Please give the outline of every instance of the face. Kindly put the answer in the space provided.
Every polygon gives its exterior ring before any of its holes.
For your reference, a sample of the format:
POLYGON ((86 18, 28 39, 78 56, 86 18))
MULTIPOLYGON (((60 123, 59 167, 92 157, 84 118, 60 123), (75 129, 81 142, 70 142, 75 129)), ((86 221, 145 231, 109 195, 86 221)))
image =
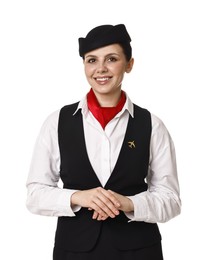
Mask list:
POLYGON ((104 95, 112 96, 119 93, 120 95, 122 81, 124 77, 125 72, 128 73, 130 72, 133 66, 133 59, 127 61, 124 53, 122 47, 118 44, 112 44, 92 51, 85 54, 84 61, 85 74, 88 81, 94 92, 97 97, 104 95))

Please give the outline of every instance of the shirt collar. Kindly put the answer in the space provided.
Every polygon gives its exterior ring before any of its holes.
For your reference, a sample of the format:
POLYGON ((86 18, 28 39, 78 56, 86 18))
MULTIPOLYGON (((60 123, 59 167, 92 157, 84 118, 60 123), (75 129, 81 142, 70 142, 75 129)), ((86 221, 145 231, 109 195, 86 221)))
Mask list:
POLYGON ((126 101, 121 112, 121 113, 125 111, 128 111, 131 116, 134 117, 134 107, 132 102, 128 96, 126 92, 125 91, 126 97, 126 101))
MULTIPOLYGON (((130 99, 126 93, 125 91, 126 97, 126 101, 122 109, 116 116, 116 117, 119 116, 125 112, 123 111, 128 111, 131 116, 134 117, 134 110, 132 101, 130 99)), ((87 103, 87 96, 83 97, 85 98, 82 98, 78 105, 76 110, 75 111, 73 115, 75 115, 80 109, 82 113, 85 118, 89 112, 88 106, 87 103)))

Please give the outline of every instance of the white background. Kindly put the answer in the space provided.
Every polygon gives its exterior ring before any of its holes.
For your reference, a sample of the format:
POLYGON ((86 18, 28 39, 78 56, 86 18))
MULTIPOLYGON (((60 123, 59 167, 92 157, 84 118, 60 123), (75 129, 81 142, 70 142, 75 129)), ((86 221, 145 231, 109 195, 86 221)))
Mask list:
POLYGON ((127 1, 117 0, 93 1, 17 0, 1 0, 0 5, 0 154, 1 161, 0 166, 1 181, 0 194, 0 230, 1 242, 0 259, 17 259, 44 260, 51 259, 57 218, 32 215, 25 207, 26 195, 25 185, 35 140, 43 122, 48 115, 62 106, 79 100, 85 95, 89 88, 85 79, 83 71, 82 61, 78 54, 78 37, 83 36, 92 28, 98 25, 124 23, 132 38, 133 55, 135 59, 135 65, 133 71, 124 79, 123 88, 129 95, 133 102, 148 109, 162 119, 171 133, 176 147, 181 194, 183 205, 181 215, 167 223, 159 225, 163 238, 163 247, 165 260, 208 259, 207 244, 208 221, 207 204, 207 184, 208 138, 207 95, 205 91, 208 86, 208 9, 206 0, 161 0, 127 1))

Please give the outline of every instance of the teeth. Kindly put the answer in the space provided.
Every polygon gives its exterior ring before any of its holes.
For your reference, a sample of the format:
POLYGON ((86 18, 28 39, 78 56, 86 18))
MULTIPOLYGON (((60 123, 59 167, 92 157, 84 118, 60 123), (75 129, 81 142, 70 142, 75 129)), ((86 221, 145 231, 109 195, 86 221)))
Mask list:
POLYGON ((98 78, 95 80, 100 81, 105 81, 110 79, 107 77, 105 78, 98 78))

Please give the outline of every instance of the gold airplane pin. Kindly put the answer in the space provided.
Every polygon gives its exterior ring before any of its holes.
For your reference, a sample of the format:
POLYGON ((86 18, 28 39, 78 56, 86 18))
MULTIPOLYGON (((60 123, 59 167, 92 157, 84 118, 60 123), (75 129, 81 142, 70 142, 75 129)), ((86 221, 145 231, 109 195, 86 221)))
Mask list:
POLYGON ((135 148, 136 146, 134 142, 135 141, 130 141, 129 140, 128 145, 130 148, 135 148))

